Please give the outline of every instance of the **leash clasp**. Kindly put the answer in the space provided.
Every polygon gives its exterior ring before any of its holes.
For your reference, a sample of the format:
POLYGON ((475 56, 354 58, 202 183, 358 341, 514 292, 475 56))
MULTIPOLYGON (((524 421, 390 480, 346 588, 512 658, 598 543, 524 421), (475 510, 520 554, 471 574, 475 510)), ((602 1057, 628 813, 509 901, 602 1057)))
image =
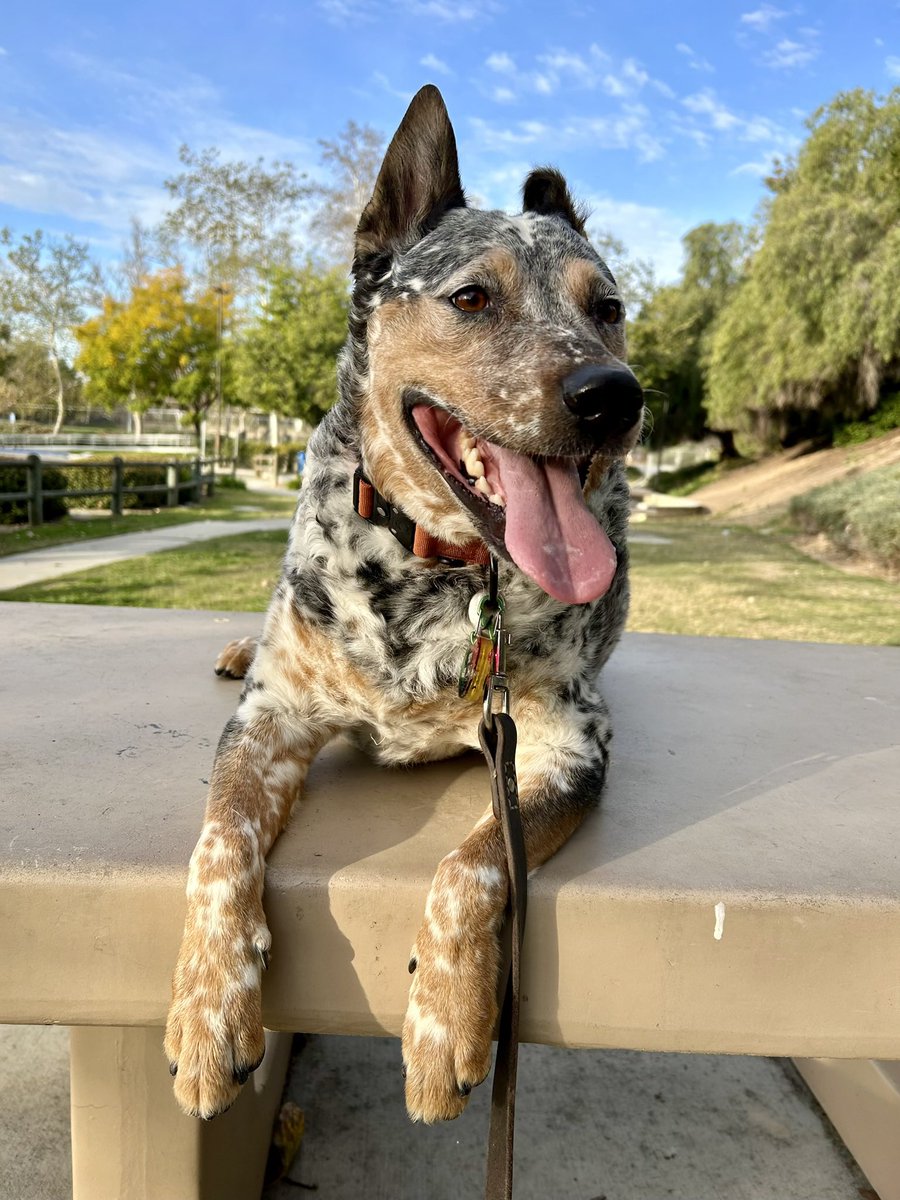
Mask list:
POLYGON ((483 707, 483 718, 486 725, 490 728, 494 712, 510 714, 510 696, 506 660, 510 636, 503 626, 503 614, 501 606, 495 614, 492 631, 492 670, 485 685, 483 707))

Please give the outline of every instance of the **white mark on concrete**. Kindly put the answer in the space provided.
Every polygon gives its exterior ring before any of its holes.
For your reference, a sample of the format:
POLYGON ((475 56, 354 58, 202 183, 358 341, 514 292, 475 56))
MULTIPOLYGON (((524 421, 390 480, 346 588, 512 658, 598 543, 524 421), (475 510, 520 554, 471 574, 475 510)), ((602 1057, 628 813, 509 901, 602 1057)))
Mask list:
POLYGON ((714 906, 715 920, 715 924, 713 936, 717 941, 722 939, 724 929, 725 911, 725 903, 719 902, 714 906))

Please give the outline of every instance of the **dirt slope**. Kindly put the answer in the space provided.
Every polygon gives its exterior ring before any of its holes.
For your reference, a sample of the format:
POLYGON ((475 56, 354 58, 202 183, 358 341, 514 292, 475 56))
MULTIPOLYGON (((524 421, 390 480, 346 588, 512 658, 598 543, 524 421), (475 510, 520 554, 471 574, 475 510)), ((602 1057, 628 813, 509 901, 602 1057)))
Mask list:
POLYGON ((736 517, 750 517, 770 513, 786 506, 793 497, 819 486, 840 480, 848 475, 900 463, 900 429, 860 445, 829 449, 797 457, 795 452, 787 451, 746 467, 734 470, 721 479, 691 494, 691 498, 715 514, 725 514, 736 517))

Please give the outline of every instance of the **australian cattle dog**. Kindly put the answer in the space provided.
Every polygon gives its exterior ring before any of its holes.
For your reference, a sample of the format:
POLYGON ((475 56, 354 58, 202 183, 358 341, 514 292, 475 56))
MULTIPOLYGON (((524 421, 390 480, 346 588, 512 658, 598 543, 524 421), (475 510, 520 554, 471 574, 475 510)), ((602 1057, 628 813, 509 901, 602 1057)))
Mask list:
MULTIPOLYGON (((271 943, 263 906, 265 856, 288 821, 314 755, 339 732, 357 737, 381 764, 416 764, 476 749, 481 705, 459 696, 460 661, 470 640, 472 597, 484 591, 489 555, 498 559, 517 729, 520 802, 529 869, 539 866, 569 838, 602 792, 611 727, 596 679, 624 627, 628 599, 626 534, 628 497, 623 460, 640 433, 644 396, 625 360, 624 308, 612 273, 587 241, 583 217, 559 172, 543 167, 528 174, 519 216, 467 207, 458 171, 455 137, 440 93, 430 85, 417 93, 392 141, 356 233, 348 340, 339 360, 339 399, 311 438, 305 474, 282 571, 259 638, 230 644, 217 663, 218 673, 245 678, 243 692, 218 746, 202 832, 190 863, 184 938, 175 972, 165 1045, 178 1099, 186 1111, 207 1118, 226 1109, 262 1058, 261 981, 271 943)), ((408 1112, 413 1119, 430 1122, 456 1117, 489 1069, 508 881, 500 829, 489 812, 438 866, 411 957, 412 981, 402 1040, 408 1112)))

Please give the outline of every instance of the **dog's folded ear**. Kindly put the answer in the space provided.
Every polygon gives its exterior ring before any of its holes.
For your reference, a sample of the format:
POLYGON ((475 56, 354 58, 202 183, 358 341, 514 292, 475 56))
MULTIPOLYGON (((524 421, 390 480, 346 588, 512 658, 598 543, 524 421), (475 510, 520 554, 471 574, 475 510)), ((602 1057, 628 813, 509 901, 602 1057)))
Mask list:
POLYGON ((532 171, 525 180, 523 187, 523 211, 536 213, 542 215, 555 215, 561 217, 575 229, 582 237, 586 237, 585 222, 587 218, 587 212, 573 200, 564 177, 559 171, 551 167, 541 167, 532 171))
POLYGON ((414 97, 388 149, 380 170, 372 197, 363 211, 356 232, 355 267, 374 255, 410 244, 436 225, 444 213, 452 208, 466 206, 460 179, 455 137, 443 99, 438 88, 426 84, 414 97))

